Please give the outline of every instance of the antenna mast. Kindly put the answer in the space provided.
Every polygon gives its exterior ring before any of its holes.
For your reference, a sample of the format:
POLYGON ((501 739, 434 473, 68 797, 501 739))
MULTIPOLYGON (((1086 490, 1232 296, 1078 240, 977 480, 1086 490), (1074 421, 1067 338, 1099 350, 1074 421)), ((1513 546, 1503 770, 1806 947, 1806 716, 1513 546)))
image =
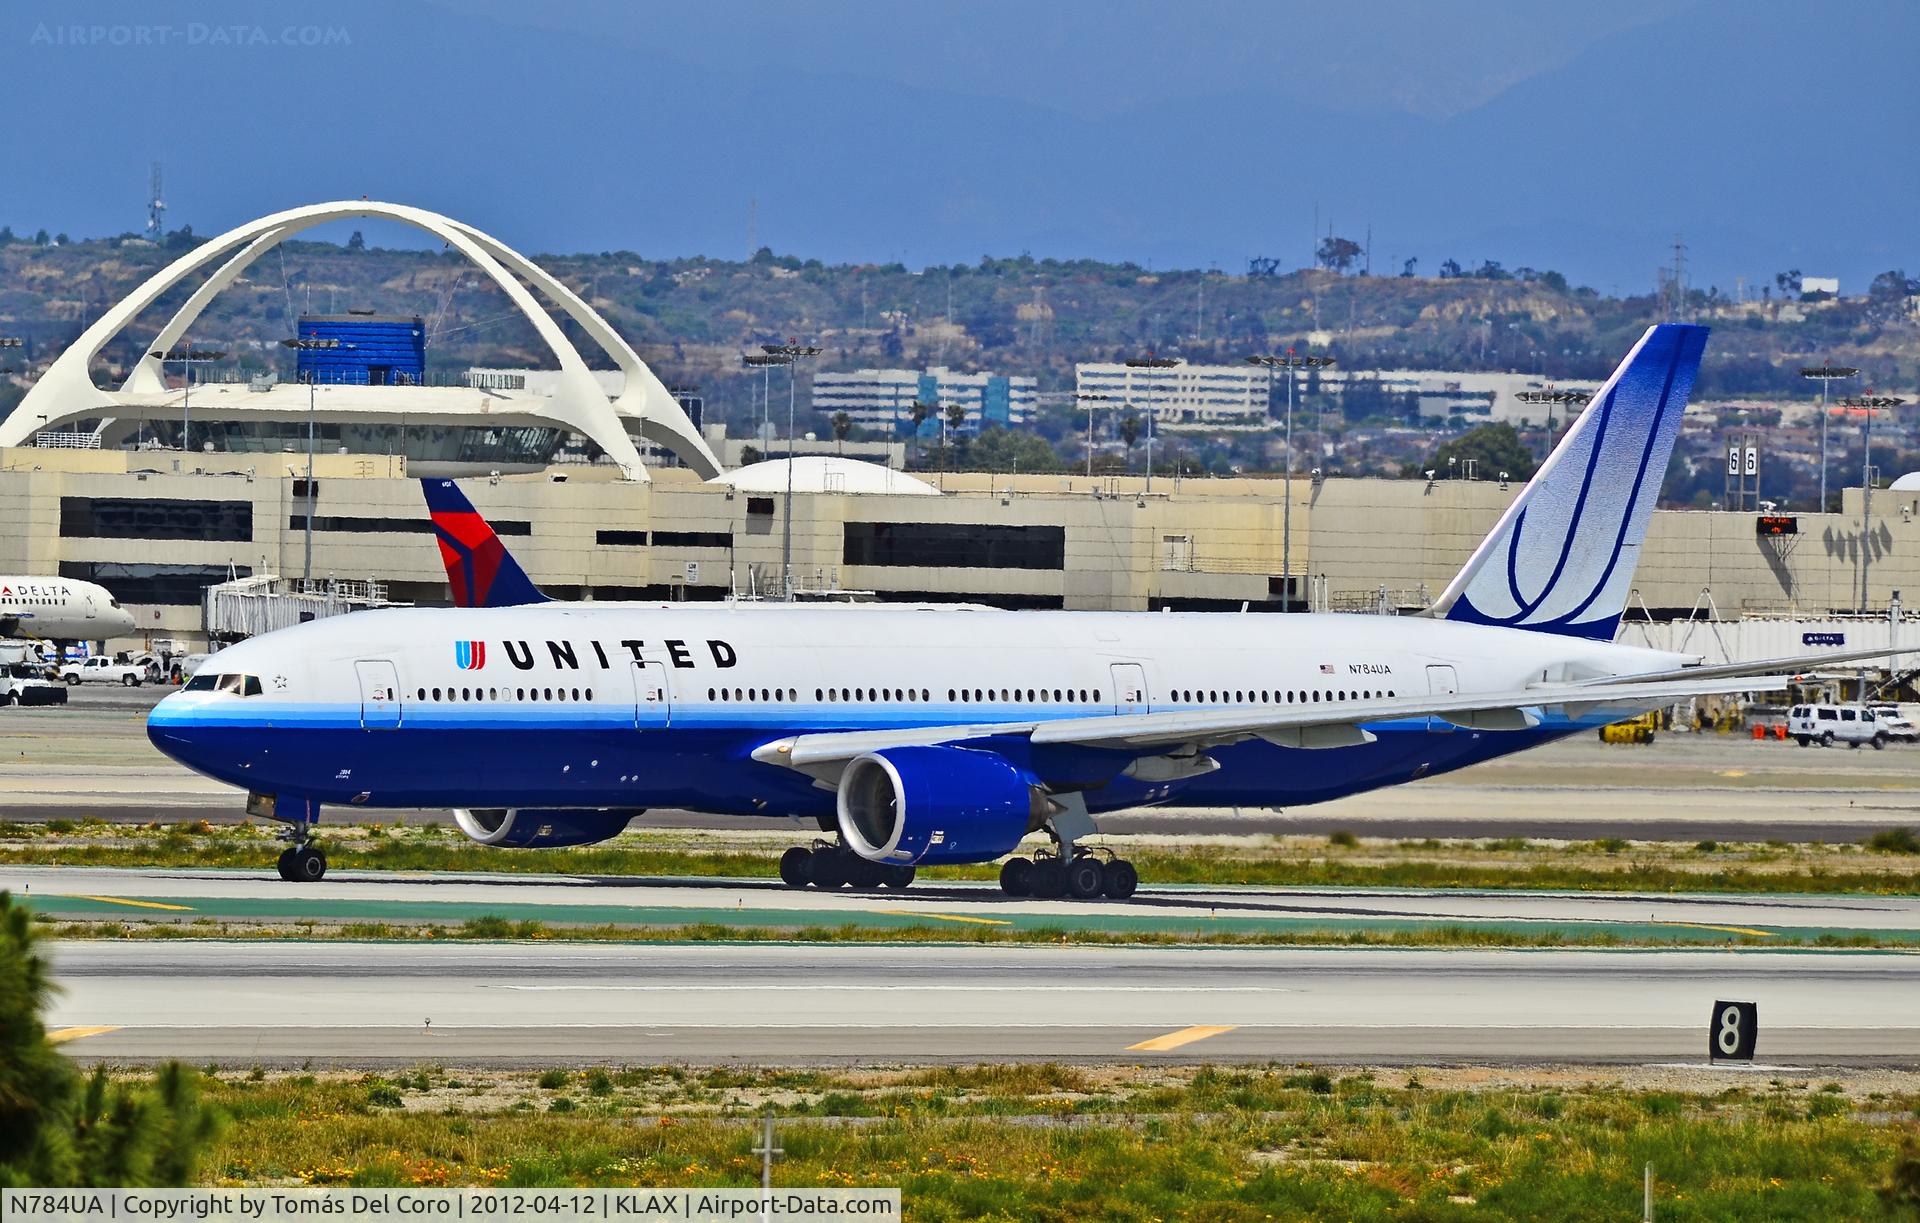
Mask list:
POLYGON ((164 202, 162 180, 162 163, 154 160, 150 165, 150 185, 147 215, 146 237, 157 242, 164 234, 163 214, 167 206, 164 202))

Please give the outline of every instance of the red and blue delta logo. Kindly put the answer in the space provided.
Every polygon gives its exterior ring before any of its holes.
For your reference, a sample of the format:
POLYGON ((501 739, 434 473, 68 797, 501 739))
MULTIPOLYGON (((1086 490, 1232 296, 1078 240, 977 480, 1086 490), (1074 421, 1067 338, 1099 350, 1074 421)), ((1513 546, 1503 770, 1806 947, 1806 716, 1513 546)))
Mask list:
POLYGON ((484 667, 486 659, 485 641, 459 641, 455 643, 455 656, 458 667, 463 670, 478 670, 484 667))

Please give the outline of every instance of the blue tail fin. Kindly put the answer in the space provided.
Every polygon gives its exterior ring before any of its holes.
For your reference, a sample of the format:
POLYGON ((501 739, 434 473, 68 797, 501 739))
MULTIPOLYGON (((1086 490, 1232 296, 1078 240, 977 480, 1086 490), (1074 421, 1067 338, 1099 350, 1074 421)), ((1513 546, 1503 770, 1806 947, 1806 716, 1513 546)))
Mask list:
POLYGON ((1645 535, 1705 345, 1707 327, 1663 323, 1649 328, 1446 590, 1434 608, 1448 619, 1611 641, 1624 610, 1645 535))
POLYGON ((550 600, 536 588, 490 527, 452 480, 422 479, 422 486, 456 607, 503 607, 542 603, 550 600))

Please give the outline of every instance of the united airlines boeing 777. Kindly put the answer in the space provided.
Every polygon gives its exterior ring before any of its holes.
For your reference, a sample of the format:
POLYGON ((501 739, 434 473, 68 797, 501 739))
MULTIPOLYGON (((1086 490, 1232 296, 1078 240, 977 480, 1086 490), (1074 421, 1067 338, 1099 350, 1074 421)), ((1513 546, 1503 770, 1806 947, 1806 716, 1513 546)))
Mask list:
POLYGON ((610 839, 645 807, 817 820, 823 838, 787 851, 779 872, 792 886, 907 886, 919 866, 996 861, 1043 829, 1053 849, 1007 861, 1000 878, 1009 894, 1129 897, 1138 882, 1133 866, 1083 845, 1102 813, 1151 804, 1294 806, 1437 775, 1698 694, 1784 687, 1785 676, 1742 676, 1753 668, 1692 666, 1698 659, 1612 644, 1707 334, 1701 326, 1650 327, 1426 616, 1090 613, 891 606, 564 604, 545 599, 450 481, 424 482, 459 608, 369 611, 281 630, 231 647, 150 715, 151 741, 181 763, 252 793, 250 809, 290 824, 282 876, 318 880, 326 862, 311 840, 322 808, 446 807, 473 840, 500 847, 570 846, 610 839))

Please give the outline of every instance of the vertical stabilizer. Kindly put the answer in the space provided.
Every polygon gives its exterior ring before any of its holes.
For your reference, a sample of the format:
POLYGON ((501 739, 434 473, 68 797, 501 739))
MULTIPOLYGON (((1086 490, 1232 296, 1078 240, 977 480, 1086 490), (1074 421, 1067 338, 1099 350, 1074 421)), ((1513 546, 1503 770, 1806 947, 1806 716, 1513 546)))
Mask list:
POLYGON ((1434 613, 1449 619, 1611 641, 1626 605, 1645 535, 1707 339, 1707 327, 1662 323, 1649 328, 1435 604, 1434 613))
POLYGON ((422 486, 454 600, 457 607, 508 607, 549 602, 508 552, 490 525, 451 479, 422 479, 422 486))

